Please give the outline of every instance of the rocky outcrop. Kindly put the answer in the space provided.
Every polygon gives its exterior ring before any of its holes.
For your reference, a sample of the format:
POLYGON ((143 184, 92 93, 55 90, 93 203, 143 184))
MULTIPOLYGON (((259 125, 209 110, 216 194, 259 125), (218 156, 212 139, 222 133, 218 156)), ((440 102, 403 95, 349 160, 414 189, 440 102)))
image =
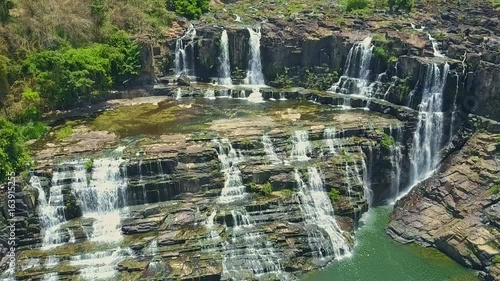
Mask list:
POLYGON ((500 196, 498 183, 500 178, 498 163, 499 149, 498 142, 499 134, 475 133, 460 151, 452 155, 432 177, 418 185, 410 194, 396 203, 387 232, 395 239, 403 243, 416 243, 426 246, 434 247, 450 256, 458 262, 466 266, 483 271, 485 280, 498 280, 500 276, 500 266, 497 261, 500 256, 498 219, 500 215, 498 206, 500 196))

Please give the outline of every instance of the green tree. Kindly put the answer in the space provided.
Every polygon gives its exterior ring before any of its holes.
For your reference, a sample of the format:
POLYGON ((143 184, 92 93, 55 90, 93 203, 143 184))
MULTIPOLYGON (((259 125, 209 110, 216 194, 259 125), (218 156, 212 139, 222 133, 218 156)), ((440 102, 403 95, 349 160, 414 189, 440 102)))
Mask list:
POLYGON ((167 0, 167 9, 174 11, 178 14, 186 17, 190 19, 198 19, 202 13, 207 12, 209 8, 209 0, 167 0))
POLYGON ((24 170, 28 167, 30 160, 24 141, 19 129, 12 123, 0 117, 0 182, 4 182, 10 172, 18 173, 24 170))
POLYGON ((36 121, 40 119, 41 115, 41 104, 42 104, 40 96, 38 92, 34 91, 30 88, 28 88, 23 91, 21 99, 21 104, 23 109, 16 118, 16 122, 25 123, 32 121, 36 121))
POLYGON ((370 1, 368 0, 347 0, 346 9, 347 12, 350 12, 356 10, 361 10, 369 7, 370 1))
POLYGON ((14 6, 14 5, 13 1, 7 0, 0 0, 0 21, 3 25, 5 23, 9 20, 10 16, 10 11, 14 6))
POLYGON ((9 61, 7 57, 0 55, 0 107, 4 106, 6 100, 8 95, 9 85, 8 78, 7 80, 8 72, 8 61, 9 61))

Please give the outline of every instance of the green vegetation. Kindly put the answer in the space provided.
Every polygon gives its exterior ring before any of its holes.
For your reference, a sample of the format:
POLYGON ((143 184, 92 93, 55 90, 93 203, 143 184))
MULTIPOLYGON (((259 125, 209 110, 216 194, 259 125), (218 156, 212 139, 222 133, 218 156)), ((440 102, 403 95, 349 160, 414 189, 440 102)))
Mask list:
POLYGON ((282 192, 280 193, 284 196, 282 197, 291 198, 293 195, 293 191, 289 189, 284 189, 280 191, 282 192))
POLYGON ((91 159, 87 160, 84 164, 85 168, 87 172, 91 172, 93 168, 94 163, 93 159, 91 159))
POLYGON ((14 6, 14 5, 13 1, 7 0, 0 0, 0 21, 1 23, 5 23, 9 20, 10 16, 10 11, 14 6))
POLYGON ((328 194, 330 199, 332 202, 332 203, 338 200, 340 196, 340 191, 338 189, 332 188, 328 194))
POLYGON ((294 86, 295 84, 293 80, 289 77, 289 68, 285 67, 283 72, 277 74, 274 80, 271 82, 273 86, 280 88, 289 88, 294 86))
POLYGON ((384 133, 380 141, 380 146, 382 150, 386 151, 390 151, 395 144, 395 143, 394 139, 390 136, 384 133))
POLYGON ((12 172, 17 174, 27 168, 30 162, 30 158, 27 152, 26 146, 24 145, 25 139, 16 125, 0 117, 0 182, 7 180, 8 174, 12 172))
POLYGON ((344 162, 352 162, 353 160, 352 155, 344 148, 343 147, 341 151, 341 155, 342 157, 344 162))
POLYGON ((374 54, 379 58, 385 61, 389 61, 389 60, 391 56, 388 51, 387 51, 385 47, 380 46, 376 46, 374 49, 374 54))
POLYGON ((66 124, 66 125, 57 131, 55 135, 56 137, 56 139, 61 140, 65 139, 69 137, 73 134, 73 129, 71 125, 66 124))
POLYGON ((260 194, 264 196, 268 196, 272 194, 272 187, 271 183, 268 182, 264 184, 261 186, 257 185, 255 182, 251 182, 253 183, 250 183, 250 188, 251 192, 260 194))
POLYGON ((492 262, 493 264, 497 264, 500 263, 500 255, 497 255, 493 257, 492 262))
POLYGON ((438 32, 437 32, 433 34, 433 38, 439 41, 441 41, 445 38, 446 34, 444 32, 440 31, 438 32))
MULTIPOLYGON (((109 40, 109 44, 95 44, 90 47, 73 49, 65 49, 54 51, 44 51, 31 55, 24 63, 24 67, 27 71, 28 76, 32 77, 37 86, 44 103, 51 109, 67 108, 90 101, 100 93, 111 88, 125 83, 128 78, 138 74, 138 70, 140 66, 140 53, 137 45, 132 42, 123 32, 119 32, 109 40)), ((40 102, 40 96, 37 101, 40 102)))
POLYGON ((201 15, 209 10, 209 0, 167 0, 167 6, 169 10, 174 11, 178 14, 186 17, 189 19, 199 19, 201 15))
POLYGON ((300 86, 301 86, 308 89, 321 90, 325 90, 329 89, 338 78, 338 74, 334 71, 335 72, 320 75, 316 74, 312 71, 306 70, 304 77, 299 81, 301 81, 300 86))
POLYGON ((369 0, 347 0, 346 7, 346 11, 349 12, 357 10, 361 10, 369 8, 370 2, 369 0))
POLYGON ((496 195, 500 194, 500 184, 494 184, 493 186, 488 189, 488 190, 492 195, 496 195))
POLYGON ((413 9, 414 5, 414 0, 388 0, 388 4, 390 11, 394 12, 395 11, 400 11, 409 12, 413 9))

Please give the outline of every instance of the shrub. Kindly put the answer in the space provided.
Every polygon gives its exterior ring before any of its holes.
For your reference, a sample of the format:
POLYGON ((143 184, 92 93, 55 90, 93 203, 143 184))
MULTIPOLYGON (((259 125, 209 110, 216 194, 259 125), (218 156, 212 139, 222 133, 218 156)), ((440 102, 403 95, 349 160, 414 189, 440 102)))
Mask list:
POLYGON ((329 193, 330 200, 333 202, 337 201, 339 199, 340 195, 340 191, 337 189, 332 188, 329 193))
POLYGON ((273 82, 272 80, 272 84, 274 87, 283 88, 289 88, 294 86, 294 84, 293 80, 289 77, 289 73, 288 72, 289 70, 286 66, 284 70, 282 73, 277 74, 274 80, 273 82))
POLYGON ((69 137, 73 134, 73 129, 70 125, 66 125, 60 129, 56 132, 56 139, 61 140, 62 140, 69 137))
POLYGON ((5 23, 9 20, 10 16, 10 11, 13 7, 14 9, 14 2, 9 0, 0 0, 0 21, 1 23, 5 23))
POLYGON ((19 129, 12 123, 0 117, 0 183, 6 180, 9 173, 13 172, 18 173, 24 170, 28 167, 30 160, 24 141, 19 129))
POLYGON ((209 0, 167 0, 167 9, 177 12, 176 13, 189 19, 196 19, 200 18, 201 14, 207 12, 209 8, 209 0))
POLYGON ((497 256, 493 257, 492 262, 493 264, 497 264, 500 263, 500 255, 495 255, 497 256))
POLYGON ((489 192, 494 195, 496 195, 500 193, 500 185, 498 184, 494 184, 490 189, 489 187, 489 192))
POLYGON ((265 183, 262 187, 260 191, 262 195, 268 196, 273 192, 271 183, 267 182, 268 183, 265 183))
POLYGON ((293 191, 289 189, 285 189, 281 190, 282 195, 287 198, 289 198, 293 196, 293 191))
POLYGON ((400 10, 402 11, 409 12, 413 9, 414 5, 414 0, 388 0, 388 3, 390 11, 396 11, 400 10))
POLYGON ((320 75, 316 74, 312 71, 308 70, 306 70, 304 77, 299 84, 301 86, 305 88, 319 90, 325 90, 329 89, 338 78, 338 76, 337 72, 328 73, 320 75))
POLYGON ((21 96, 21 103, 23 110, 15 117, 15 121, 23 123, 40 120, 41 115, 41 110, 40 112, 42 102, 40 96, 38 92, 34 91, 30 88, 26 88, 23 92, 21 96))
POLYGON ((395 143, 394 139, 390 136, 386 134, 384 134, 381 139, 380 144, 381 148, 385 151, 390 151, 395 143))
POLYGON ((376 46, 374 49, 374 53, 378 58, 387 62, 389 61, 389 59, 391 56, 388 51, 384 47, 380 46, 376 46))
POLYGON ((93 159, 91 159, 87 160, 84 164, 84 166, 87 172, 91 172, 93 167, 93 159))
POLYGON ((28 122, 28 123, 21 126, 20 127, 20 132, 24 140, 27 140, 38 139, 44 135, 49 129, 47 125, 41 122, 28 122))
POLYGON ((349 12, 357 10, 362 10, 368 8, 370 1, 368 0, 347 0, 346 7, 346 11, 349 12))
POLYGON ((108 44, 95 44, 87 48, 67 49, 55 51, 42 51, 27 58, 24 63, 25 72, 33 77, 41 97, 45 102, 53 108, 68 108, 91 100, 101 92, 109 89, 114 85, 120 84, 137 75, 140 65, 140 54, 137 46, 125 37, 124 33, 118 33, 108 40, 108 44))

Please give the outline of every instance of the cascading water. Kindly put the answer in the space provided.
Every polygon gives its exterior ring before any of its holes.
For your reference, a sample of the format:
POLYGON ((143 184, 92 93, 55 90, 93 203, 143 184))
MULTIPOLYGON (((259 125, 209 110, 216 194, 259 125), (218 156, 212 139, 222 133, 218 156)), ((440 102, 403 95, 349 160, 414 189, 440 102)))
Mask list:
POLYGON ((368 88, 369 79, 371 72, 370 68, 374 47, 371 43, 373 37, 369 36, 362 41, 356 44, 350 49, 345 65, 343 74, 340 78, 338 82, 333 85, 330 90, 337 93, 346 94, 361 95, 369 93, 371 91, 364 88, 368 88))
POLYGON ((335 128, 325 128, 324 133, 324 140, 325 144, 328 148, 331 155, 334 155, 336 152, 335 146, 339 147, 338 141, 336 137, 337 133, 335 128))
POLYGON ((176 94, 176 100, 180 100, 182 97, 182 89, 180 88, 178 88, 176 94))
POLYGON ((232 84, 230 64, 229 46, 228 39, 227 31, 223 30, 220 41, 220 46, 219 69, 219 84, 222 85, 227 86, 231 86, 232 84))
POLYGON ((330 200, 325 190, 323 180, 318 169, 314 167, 308 167, 308 185, 303 181, 298 171, 295 169, 295 179, 299 188, 298 195, 300 206, 303 213, 308 229, 317 227, 323 231, 313 230, 308 230, 308 241, 310 246, 315 252, 316 258, 327 258, 325 257, 337 258, 350 254, 351 250, 344 237, 341 230, 334 217, 334 210, 330 200), (324 238, 323 230, 329 236, 324 238))
POLYGON ((264 150, 269 161, 271 161, 272 164, 280 164, 283 162, 282 161, 275 152, 274 149, 274 147, 271 138, 266 134, 265 133, 262 137, 262 141, 264 149, 264 150))
POLYGON ((401 180, 401 164, 403 160, 402 149, 397 140, 402 134, 401 127, 393 128, 391 124, 390 129, 390 134, 396 141, 392 148, 391 147, 390 156, 392 169, 391 174, 392 179, 391 182, 391 198, 394 198, 398 196, 400 190, 401 180))
MULTIPOLYGON (((69 178, 71 181, 71 189, 79 188, 79 186, 86 185, 86 173, 83 164, 75 162, 65 162, 60 164, 58 168, 53 172, 51 188, 50 189, 50 195, 47 202, 46 194, 42 188, 41 189, 39 178, 35 176, 32 176, 31 181, 32 186, 36 188, 39 192, 39 213, 41 222, 43 237, 42 248, 49 248, 57 246, 63 243, 63 240, 59 232, 61 224, 66 221, 64 210, 65 208, 63 195, 62 191, 69 178)), ((70 232, 67 236, 71 237, 70 232)))
MULTIPOLYGON (((411 150, 409 155, 411 163, 410 178, 410 188, 430 175, 436 167, 439 160, 440 150, 442 147, 443 123, 444 115, 442 111, 443 101, 443 93, 449 69, 449 66, 446 62, 441 70, 438 64, 433 63, 427 65, 424 84, 422 92, 422 101, 419 107, 419 118, 416 129, 411 150)), ((406 192, 398 197, 398 199, 407 194, 406 192)))
POLYGON ((435 57, 444 57, 439 50, 438 45, 438 44, 435 38, 432 37, 430 33, 427 33, 428 37, 431 42, 433 50, 433 52, 435 57))
POLYGON ((221 169, 224 174, 225 178, 224 186, 221 192, 221 196, 219 197, 218 202, 224 204, 233 202, 242 199, 246 196, 245 187, 243 184, 241 176, 241 172, 237 166, 242 160, 235 149, 232 146, 228 139, 224 139, 220 140, 213 140, 218 146, 218 157, 221 163, 221 169))
POLYGON ((250 35, 249 42, 250 49, 249 54, 250 57, 248 65, 247 75, 245 79, 245 84, 252 85, 252 92, 247 99, 252 102, 263 102, 262 94, 259 89, 261 87, 265 85, 264 76, 262 72, 261 53, 260 49, 261 31, 259 27, 255 31, 251 28, 248 29, 250 35))
POLYGON ((189 76, 195 76, 194 59, 194 51, 193 47, 194 43, 194 39, 196 36, 196 30, 192 24, 189 24, 188 28, 184 35, 176 41, 175 54, 174 65, 175 63, 175 74, 178 75, 184 73, 189 76), (184 42, 187 41, 187 43, 184 42))
POLYGON ((294 161, 307 161, 311 158, 309 156, 312 152, 312 146, 309 140, 308 134, 307 131, 299 130, 295 131, 291 138, 292 148, 291 154, 290 156, 293 162, 294 161))
POLYGON ((116 242, 121 240, 119 202, 124 200, 124 192, 127 185, 126 179, 122 176, 122 172, 120 167, 124 160, 111 158, 103 158, 93 160, 92 176, 89 185, 75 190, 82 203, 82 211, 84 217, 89 217, 94 219, 93 230, 91 241, 110 242, 116 242))
POLYGON ((254 225, 250 216, 244 208, 232 210, 231 214, 233 221, 233 225, 231 239, 224 247, 224 253, 222 265, 222 276, 224 280, 248 280, 252 275, 258 278, 262 276, 265 281, 265 276, 274 275, 282 279, 286 279, 286 275, 282 272, 282 267, 281 262, 272 245, 266 238, 264 234, 259 232, 254 225))

